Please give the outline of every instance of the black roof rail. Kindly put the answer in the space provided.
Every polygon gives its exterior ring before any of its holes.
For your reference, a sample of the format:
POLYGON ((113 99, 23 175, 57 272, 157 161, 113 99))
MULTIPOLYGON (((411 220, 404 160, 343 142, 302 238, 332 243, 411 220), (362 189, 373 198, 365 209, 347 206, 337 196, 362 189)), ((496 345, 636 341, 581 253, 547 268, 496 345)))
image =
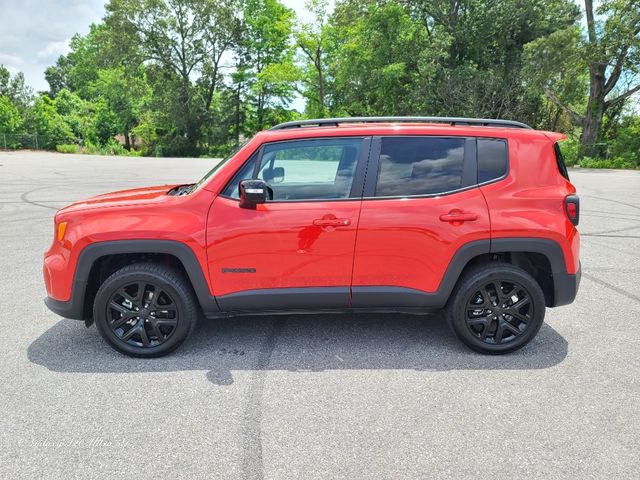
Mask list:
POLYGON ((516 128, 532 129, 530 126, 520 122, 508 120, 494 119, 467 118, 449 117, 420 117, 402 116, 396 117, 391 116, 387 117, 357 117, 314 119, 287 122, 279 124, 269 130, 278 130, 303 127, 311 127, 336 126, 347 123, 441 123, 448 124, 452 126, 459 125, 516 128))

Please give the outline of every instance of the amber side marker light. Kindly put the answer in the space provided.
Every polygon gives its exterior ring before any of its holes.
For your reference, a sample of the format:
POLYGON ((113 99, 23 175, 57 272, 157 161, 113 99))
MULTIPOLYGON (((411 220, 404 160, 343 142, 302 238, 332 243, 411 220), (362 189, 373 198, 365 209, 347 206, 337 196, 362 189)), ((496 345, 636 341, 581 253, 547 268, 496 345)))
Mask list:
POLYGON ((62 222, 58 224, 57 235, 57 239, 58 241, 62 241, 66 232, 67 224, 67 222, 62 222))

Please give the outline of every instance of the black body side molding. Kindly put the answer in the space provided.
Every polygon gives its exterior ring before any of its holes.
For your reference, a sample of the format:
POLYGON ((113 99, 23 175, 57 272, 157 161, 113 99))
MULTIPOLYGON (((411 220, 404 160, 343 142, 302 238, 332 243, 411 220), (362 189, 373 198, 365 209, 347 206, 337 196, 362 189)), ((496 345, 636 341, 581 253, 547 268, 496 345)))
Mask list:
POLYGON ((250 290, 214 297, 210 294, 206 278, 194 253, 188 246, 180 242, 164 240, 126 240, 94 243, 86 247, 80 254, 75 272, 71 298, 67 303, 46 297, 45 303, 52 311, 67 318, 84 319, 84 298, 91 268, 98 259, 107 255, 130 253, 167 254, 175 256, 184 266, 204 313, 208 317, 246 313, 288 312, 299 313, 303 312, 373 310, 387 309, 415 311, 438 309, 445 306, 465 266, 476 256, 491 253, 530 252, 542 254, 549 260, 554 286, 552 307, 569 304, 575 299, 580 280, 580 270, 575 274, 567 274, 563 252, 559 244, 549 239, 529 238, 499 238, 468 243, 458 250, 451 261, 437 291, 430 292, 394 286, 367 286, 311 287, 250 290))

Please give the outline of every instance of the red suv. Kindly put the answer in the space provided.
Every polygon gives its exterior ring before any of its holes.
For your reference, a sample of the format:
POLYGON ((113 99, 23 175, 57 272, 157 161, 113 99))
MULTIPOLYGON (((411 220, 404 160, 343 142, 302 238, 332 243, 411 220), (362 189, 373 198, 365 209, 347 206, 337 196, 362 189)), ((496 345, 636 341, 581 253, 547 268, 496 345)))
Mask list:
POLYGON ((579 202, 557 146, 562 134, 538 131, 513 121, 455 118, 393 117, 308 120, 282 124, 256 135, 234 155, 218 164, 196 184, 148 187, 98 196, 63 208, 55 216, 54 242, 43 260, 48 308, 61 316, 93 322, 108 343, 121 352, 136 356, 159 356, 174 350, 189 336, 201 314, 209 318, 247 314, 378 311, 416 313, 446 308, 448 322, 457 336, 472 349, 491 354, 510 352, 523 346, 536 335, 544 319, 545 309, 573 302, 580 280, 578 219, 579 202))

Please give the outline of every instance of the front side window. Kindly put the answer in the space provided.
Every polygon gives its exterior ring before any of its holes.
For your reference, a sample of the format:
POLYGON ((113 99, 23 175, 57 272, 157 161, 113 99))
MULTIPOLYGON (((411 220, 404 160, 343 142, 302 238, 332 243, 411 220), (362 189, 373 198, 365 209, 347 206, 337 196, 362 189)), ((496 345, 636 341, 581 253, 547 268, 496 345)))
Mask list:
POLYGON ((273 201, 284 200, 324 200, 349 198, 362 143, 362 138, 347 138, 345 139, 321 139, 281 142, 265 145, 261 151, 260 162, 256 170, 255 165, 258 155, 248 161, 239 171, 222 194, 238 199, 238 183, 243 179, 251 178, 263 180, 273 189, 273 201))
POLYGON ((465 145, 465 139, 461 138, 429 137, 389 137, 382 139, 376 190, 376 197, 397 196, 428 195, 452 191, 462 187, 465 145))

